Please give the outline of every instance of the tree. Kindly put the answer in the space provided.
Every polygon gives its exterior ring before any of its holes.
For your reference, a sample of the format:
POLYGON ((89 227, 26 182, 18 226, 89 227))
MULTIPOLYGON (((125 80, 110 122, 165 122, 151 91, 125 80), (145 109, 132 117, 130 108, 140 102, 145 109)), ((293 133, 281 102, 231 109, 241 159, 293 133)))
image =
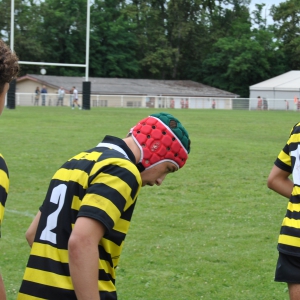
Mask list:
MULTIPOLYGON (((35 1, 31 0, 25 1, 15 1, 15 19, 14 42, 14 49, 18 55, 20 60, 33 62, 42 60, 44 51, 44 47, 39 35, 42 19, 40 13, 40 6, 35 1)), ((21 65, 21 74, 32 73, 36 73, 39 69, 39 67, 30 65, 21 65)))
POLYGON ((10 9, 6 9, 9 8, 10 8, 10 0, 2 0, 0 3, 0 38, 4 40, 6 40, 9 38, 10 28, 10 9))
POLYGON ((193 1, 189 0, 170 0, 168 3, 168 14, 167 27, 168 37, 172 50, 172 68, 169 73, 169 77, 176 79, 183 75, 186 64, 190 59, 199 59, 199 57, 203 52, 203 47, 199 48, 194 46, 198 44, 199 40, 204 41, 208 31, 201 23, 201 11, 206 8, 205 3, 207 1, 197 0, 193 1), (199 28, 199 22, 202 30, 198 30, 199 35, 197 35, 197 28, 199 28))
POLYGON ((133 32, 135 28, 135 24, 131 22, 130 17, 127 12, 123 7, 124 3, 118 0, 108 0, 102 1, 96 0, 92 8, 91 15, 91 38, 90 61, 90 72, 92 76, 111 77, 123 77, 132 78, 136 77, 139 71, 139 65, 136 57, 137 47, 137 40, 133 32))
POLYGON ((134 32, 137 39, 137 60, 138 58, 140 68, 139 77, 144 78, 165 78, 172 64, 172 58, 173 50, 168 39, 166 26, 167 18, 167 8, 165 0, 132 0, 132 3, 127 5, 126 10, 132 21, 136 26, 134 32))
MULTIPOLYGON (((36 33, 36 32, 40 26, 40 21, 39 10, 40 6, 36 4, 33 0, 29 0, 25 1, 15 0, 14 27, 14 49, 18 56, 20 60, 33 61, 39 61, 42 55, 43 51, 43 46, 36 33)), ((4 4, 10 7, 10 3, 4 2, 0 4, 0 18, 3 26, 1 31, 10 44, 11 32, 11 22, 10 17, 11 15, 10 10, 6 9, 2 10, 1 7, 4 4), (3 14, 4 10, 7 14, 3 14)), ((32 71, 37 70, 37 67, 22 65, 21 68, 21 74, 23 74, 32 71)))
POLYGON ((284 55, 279 48, 279 43, 273 39, 273 34, 272 27, 264 28, 265 27, 251 29, 251 23, 240 22, 238 19, 233 24, 231 31, 231 36, 220 38, 213 46, 211 54, 203 62, 203 81, 208 84, 238 94, 242 97, 249 97, 249 86, 256 83, 282 73, 285 69, 284 60, 284 55))
MULTIPOLYGON (((40 37, 44 46, 44 55, 43 60, 47 61, 60 63, 85 64, 86 43, 86 26, 87 4, 87 0, 66 0, 62 1, 58 0, 44 0, 46 1, 41 3, 41 13, 43 20, 43 30, 40 37)), ((83 69, 75 68, 74 69, 68 68, 59 68, 55 67, 54 69, 49 68, 49 73, 54 73, 58 75, 79 75, 84 73, 83 69)))
POLYGON ((290 68, 294 70, 300 69, 300 2, 297 0, 290 0, 281 3, 277 6, 273 5, 271 9, 271 14, 273 18, 275 27, 275 36, 278 40, 282 42, 281 47, 285 54, 290 68))

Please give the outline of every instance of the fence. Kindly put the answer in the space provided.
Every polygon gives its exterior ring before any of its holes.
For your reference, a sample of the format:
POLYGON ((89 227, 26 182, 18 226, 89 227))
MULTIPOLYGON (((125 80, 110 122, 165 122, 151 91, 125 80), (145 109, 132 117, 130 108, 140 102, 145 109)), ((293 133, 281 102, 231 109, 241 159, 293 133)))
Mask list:
MULTIPOLYGON (((259 109, 257 106, 257 98, 223 98, 201 97, 155 96, 144 96, 122 95, 96 95, 92 94, 90 98, 90 107, 127 107, 154 108, 189 109, 221 109, 230 110, 234 109, 249 110, 300 110, 300 104, 295 106, 294 99, 263 99, 263 105, 259 109)), ((58 94, 50 94, 40 95, 38 101, 35 100, 35 93, 16 93, 16 106, 32 106, 36 105, 55 106, 59 105, 66 106, 71 106, 73 101, 72 94, 65 94, 62 102, 58 102, 58 94)), ((82 94, 79 94, 79 104, 82 104, 82 94)))

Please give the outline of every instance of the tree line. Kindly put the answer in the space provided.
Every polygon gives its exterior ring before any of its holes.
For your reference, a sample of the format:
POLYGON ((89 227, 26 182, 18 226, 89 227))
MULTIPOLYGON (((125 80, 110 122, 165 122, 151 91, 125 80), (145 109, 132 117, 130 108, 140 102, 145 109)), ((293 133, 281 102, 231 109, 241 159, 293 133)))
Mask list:
MULTIPOLYGON (((90 10, 90 45, 89 76, 94 77, 105 77, 186 80, 192 80, 235 93, 243 97, 249 97, 249 86, 291 70, 300 69, 300 0, 288 0, 277 5, 273 5, 268 13, 264 4, 256 4, 254 10, 250 12, 250 0, 92 0, 90 10), (270 17, 273 21, 268 25, 270 17)), ((87 0, 15 0, 14 49, 22 61, 32 61, 81 64, 85 64, 87 0)), ((0 37, 10 43, 10 0, 3 0, 0 4, 0 37)), ((84 68, 71 67, 47 67, 47 75, 72 76, 84 76, 84 68)), ((21 74, 39 74, 41 66, 21 65, 21 74)))

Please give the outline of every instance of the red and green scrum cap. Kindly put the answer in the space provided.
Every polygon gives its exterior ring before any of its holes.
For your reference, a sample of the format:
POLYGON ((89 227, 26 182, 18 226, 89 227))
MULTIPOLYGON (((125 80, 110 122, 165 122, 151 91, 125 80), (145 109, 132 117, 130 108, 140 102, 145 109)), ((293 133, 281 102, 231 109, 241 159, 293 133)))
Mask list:
POLYGON ((190 148, 190 144, 191 144, 188 133, 179 120, 172 115, 167 113, 156 113, 158 114, 153 114, 138 122, 138 124, 131 129, 132 136, 139 147, 141 151, 141 158, 138 167, 141 172, 156 165, 165 161, 169 161, 175 164, 178 168, 182 168, 186 162, 190 148))

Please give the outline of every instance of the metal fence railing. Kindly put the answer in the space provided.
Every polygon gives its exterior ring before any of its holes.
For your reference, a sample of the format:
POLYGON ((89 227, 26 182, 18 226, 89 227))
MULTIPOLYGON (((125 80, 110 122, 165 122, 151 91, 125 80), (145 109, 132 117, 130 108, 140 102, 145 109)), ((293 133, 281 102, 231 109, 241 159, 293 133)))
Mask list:
MULTIPOLYGON (((232 110, 236 109, 245 110, 300 110, 300 102, 295 104, 293 99, 263 99, 263 103, 262 107, 257 107, 257 98, 234 98, 200 97, 156 96, 113 95, 98 95, 92 94, 90 97, 90 107, 127 107, 154 108, 189 109, 219 109, 232 110)), ((65 94, 62 102, 58 102, 58 94, 50 94, 40 95, 38 99, 35 99, 35 93, 16 93, 16 106, 32 106, 36 105, 55 106, 59 105, 66 106, 71 106, 73 101, 73 94, 65 94)), ((78 102, 82 106, 82 94, 79 94, 78 102)))

